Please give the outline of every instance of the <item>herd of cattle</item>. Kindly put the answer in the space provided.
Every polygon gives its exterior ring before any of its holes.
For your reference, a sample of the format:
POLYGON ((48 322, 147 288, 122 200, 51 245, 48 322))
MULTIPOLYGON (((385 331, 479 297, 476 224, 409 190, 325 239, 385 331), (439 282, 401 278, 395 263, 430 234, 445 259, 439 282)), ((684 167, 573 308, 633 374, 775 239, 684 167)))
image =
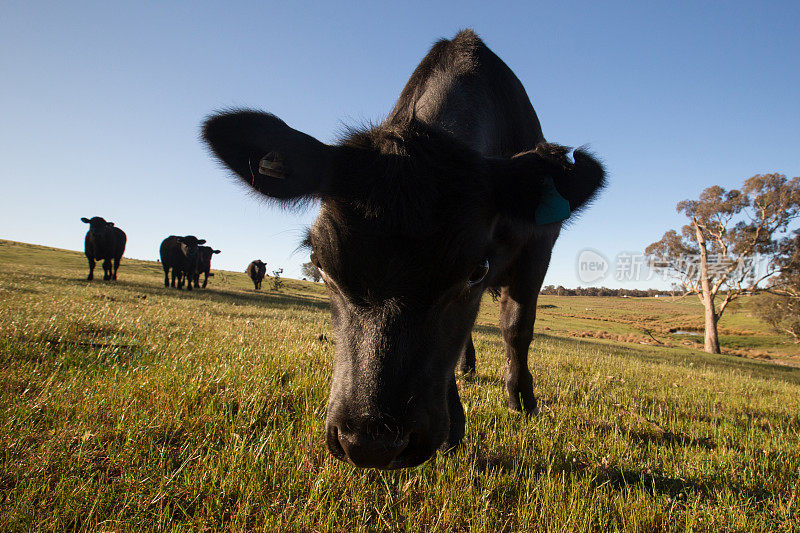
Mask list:
MULTIPOLYGON (((187 289, 207 287, 208 278, 214 275, 210 272, 212 256, 222 252, 209 246, 204 246, 206 240, 190 235, 184 237, 172 235, 163 240, 160 246, 160 257, 164 275, 164 286, 182 289, 185 283, 187 289), (205 275, 201 286, 200 275, 205 275)), ((104 272, 103 280, 117 280, 117 273, 127 240, 126 234, 112 222, 107 221, 101 217, 80 218, 90 226, 85 238, 85 252, 89 265, 87 280, 93 280, 93 274, 96 262, 101 261, 104 272)), ((260 289, 262 281, 266 274, 266 264, 260 259, 251 262, 245 271, 253 282, 256 290, 260 289)))

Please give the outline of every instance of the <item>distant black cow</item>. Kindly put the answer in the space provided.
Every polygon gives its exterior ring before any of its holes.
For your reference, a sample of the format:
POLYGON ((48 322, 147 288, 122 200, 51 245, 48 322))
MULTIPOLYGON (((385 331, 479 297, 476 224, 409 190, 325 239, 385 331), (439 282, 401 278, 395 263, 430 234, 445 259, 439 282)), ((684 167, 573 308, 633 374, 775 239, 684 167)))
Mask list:
POLYGON ((262 281, 266 274, 266 263, 259 259, 260 260, 255 260, 250 263, 245 271, 253 282, 255 290, 260 290, 262 281))
POLYGON ((198 239, 192 235, 181 237, 172 235, 163 240, 160 247, 161 261, 165 276, 165 288, 170 286, 169 272, 172 268, 171 286, 176 288, 176 280, 178 289, 182 289, 185 279, 187 286, 187 290, 192 290, 192 284, 196 281, 199 258, 198 246, 206 243, 205 239, 198 239))
POLYGON ((82 217, 83 222, 89 224, 89 229, 85 238, 85 252, 89 265, 89 273, 86 280, 92 280, 96 261, 103 260, 104 280, 116 280, 118 268, 126 246, 126 234, 120 229, 114 226, 114 222, 108 222, 99 216, 90 218, 82 217))
POLYGON ((203 283, 202 284, 202 288, 206 288, 208 279, 209 277, 215 275, 210 272, 212 255, 221 253, 221 250, 215 250, 211 247, 207 246, 198 246, 198 264, 197 271, 195 275, 195 287, 199 287, 199 278, 200 274, 205 274, 203 283))
MULTIPOLYGON (((391 469, 418 465, 432 456, 436 449, 451 450, 464 438, 465 416, 458 392, 455 370, 475 371, 475 356, 471 333, 485 290, 499 294, 500 324, 506 355, 505 378, 509 408, 535 415, 538 409, 528 362, 538 295, 563 223, 590 202, 605 181, 603 166, 588 153, 547 143, 526 91, 509 67, 469 29, 450 40, 438 41, 416 69, 384 122, 359 130, 351 130, 339 143, 329 145, 292 128, 272 114, 248 110, 228 111, 207 119, 202 135, 215 154, 249 186, 265 196, 290 205, 318 199, 321 209, 305 240, 328 288, 336 348, 326 420, 326 443, 333 456, 359 466, 391 469)), ((586 73, 574 72, 566 83, 584 85, 583 97, 592 97, 586 73)))

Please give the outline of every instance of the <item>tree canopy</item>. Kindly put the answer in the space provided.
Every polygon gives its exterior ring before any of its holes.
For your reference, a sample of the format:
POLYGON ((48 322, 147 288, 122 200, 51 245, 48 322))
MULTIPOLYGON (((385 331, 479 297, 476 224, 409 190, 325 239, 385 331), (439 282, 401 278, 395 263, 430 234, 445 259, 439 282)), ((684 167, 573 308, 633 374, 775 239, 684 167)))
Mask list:
POLYGON ((679 231, 669 229, 659 241, 653 243, 646 249, 652 267, 677 280, 687 294, 697 294, 706 309, 706 351, 720 353, 716 325, 729 303, 744 292, 755 289, 784 270, 787 263, 784 259, 791 249, 790 226, 800 214, 800 177, 789 179, 783 174, 758 174, 745 181, 741 189, 727 190, 717 185, 706 188, 697 200, 685 200, 677 203, 677 211, 685 215, 690 221, 679 231), (718 307, 714 299, 721 292, 725 295, 718 307))

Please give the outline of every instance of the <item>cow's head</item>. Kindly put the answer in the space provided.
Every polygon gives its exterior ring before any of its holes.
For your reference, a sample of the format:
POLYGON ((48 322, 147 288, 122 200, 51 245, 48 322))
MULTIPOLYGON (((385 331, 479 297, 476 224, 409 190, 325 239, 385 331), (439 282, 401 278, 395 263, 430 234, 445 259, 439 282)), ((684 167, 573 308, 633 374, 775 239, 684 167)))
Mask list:
POLYGON ((95 216, 91 218, 82 217, 81 220, 83 222, 89 224, 89 231, 99 236, 105 234, 114 226, 114 222, 107 222, 104 218, 95 216))
POLYGON ((180 246, 182 254, 185 256, 189 264, 196 264, 199 258, 199 247, 207 242, 205 239, 198 239, 192 235, 187 235, 189 236, 178 237, 177 240, 180 246))
POLYGON ((198 246, 198 268, 200 272, 204 272, 210 270, 210 266, 213 255, 221 253, 221 250, 216 250, 211 247, 207 246, 198 246))
POLYGON ((333 327, 337 340, 326 427, 328 448, 334 456, 359 466, 383 468, 414 466, 428 459, 449 435, 451 405, 447 401, 457 359, 474 322, 483 291, 501 275, 513 251, 500 228, 515 225, 532 230, 541 216, 547 222, 564 219, 591 199, 605 179, 602 166, 585 152, 576 151, 571 163, 562 147, 546 144, 508 159, 484 158, 445 133, 417 121, 352 133, 338 145, 327 145, 290 127, 273 115, 251 110, 219 114, 206 121, 202 135, 217 157, 255 190, 277 201, 294 203, 312 199, 322 200, 320 212, 308 235, 312 261, 322 272, 330 296, 333 327))

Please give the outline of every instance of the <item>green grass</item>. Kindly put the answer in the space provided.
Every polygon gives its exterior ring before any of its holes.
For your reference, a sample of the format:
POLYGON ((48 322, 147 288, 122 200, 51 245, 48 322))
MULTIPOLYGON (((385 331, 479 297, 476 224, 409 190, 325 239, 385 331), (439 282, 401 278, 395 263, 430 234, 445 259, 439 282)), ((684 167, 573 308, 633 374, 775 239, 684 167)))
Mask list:
MULTIPOLYGON (((189 293, 164 288, 159 264, 123 259, 119 282, 85 281, 86 267, 80 253, 0 241, 0 531, 215 531, 797 531, 800 524, 800 369, 741 357, 707 355, 685 347, 667 348, 572 337, 568 331, 638 328, 636 318, 653 316, 659 328, 691 317, 694 303, 641 300, 543 298, 537 330, 532 356, 535 387, 544 405, 542 416, 529 419, 507 411, 502 381, 503 347, 496 326, 496 309, 488 298, 475 332, 479 374, 472 380, 458 380, 468 417, 464 445, 454 454, 402 472, 362 471, 331 459, 324 448, 323 427, 333 348, 326 299, 321 285, 289 280, 283 292, 254 292, 244 274, 217 271, 207 290, 189 293)), ((779 352, 782 344, 765 345, 769 335, 743 311, 726 326, 760 348, 779 352)))

